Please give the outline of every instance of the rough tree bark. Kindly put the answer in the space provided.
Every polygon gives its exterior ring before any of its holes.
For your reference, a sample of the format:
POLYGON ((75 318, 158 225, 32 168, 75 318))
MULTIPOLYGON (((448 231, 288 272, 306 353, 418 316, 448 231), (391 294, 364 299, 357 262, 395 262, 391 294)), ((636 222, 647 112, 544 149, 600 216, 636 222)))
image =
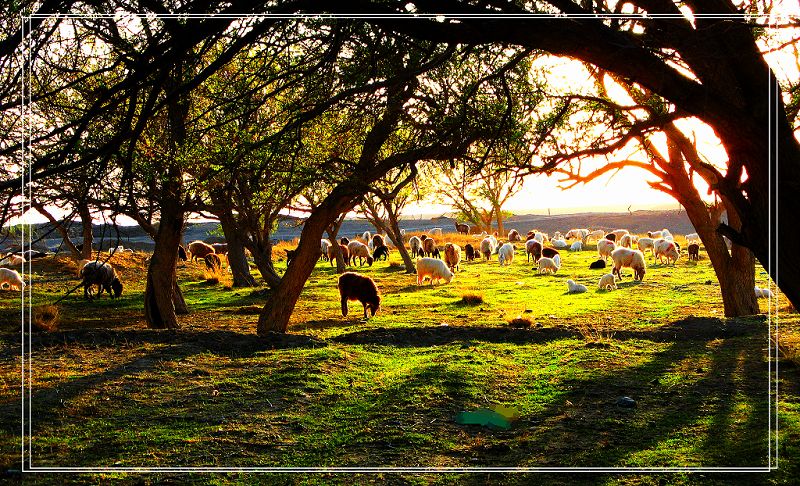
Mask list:
POLYGON ((255 279, 250 272, 249 265, 245 254, 245 250, 238 226, 233 216, 230 212, 223 210, 217 215, 226 240, 228 252, 227 257, 233 279, 233 287, 253 287, 257 286, 255 279))
POLYGON ((272 261, 272 244, 269 236, 260 241, 253 243, 252 241, 246 244, 252 255, 256 266, 261 274, 262 278, 271 289, 275 289, 281 282, 282 278, 275 270, 272 261))
POLYGON ((82 229, 82 242, 81 259, 92 259, 93 232, 92 219, 90 210, 87 204, 83 203, 77 205, 77 210, 81 221, 82 229))
POLYGON ((155 246, 148 270, 144 301, 145 309, 145 316, 149 327, 160 329, 176 329, 180 327, 177 318, 177 313, 186 314, 188 310, 177 282, 176 266, 178 258, 177 251, 183 228, 184 213, 180 205, 176 200, 171 204, 162 204, 161 218, 155 240, 155 246))
POLYGON ((326 230, 329 239, 333 246, 333 252, 336 263, 336 270, 337 274, 341 274, 348 270, 338 243, 338 233, 344 221, 346 214, 342 214, 331 223, 326 230))
POLYGON ((68 231, 61 221, 58 221, 43 205, 43 204, 37 201, 32 201, 31 205, 41 214, 46 217, 49 221, 61 235, 65 246, 68 248, 74 259, 78 260, 82 259, 82 251, 78 249, 72 241, 68 231))

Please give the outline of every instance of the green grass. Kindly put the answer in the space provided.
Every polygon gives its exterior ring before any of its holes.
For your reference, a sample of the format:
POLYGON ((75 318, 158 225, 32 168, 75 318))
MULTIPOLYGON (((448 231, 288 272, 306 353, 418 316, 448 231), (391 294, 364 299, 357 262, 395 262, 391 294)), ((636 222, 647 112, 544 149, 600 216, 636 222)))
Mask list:
MULTIPOLYGON (((144 268, 133 264, 122 269, 126 289, 122 299, 87 302, 77 293, 60 303, 62 331, 33 335, 33 466, 43 466, 554 466, 683 467, 763 466, 767 464, 767 326, 763 318, 724 320, 717 282, 706 257, 698 263, 680 260, 676 266, 651 265, 643 282, 633 282, 629 270, 618 291, 599 291, 595 283, 606 270, 588 270, 595 252, 564 253, 562 269, 554 276, 538 276, 519 251, 511 267, 500 267, 496 261, 465 263, 450 285, 416 286, 416 278, 381 262, 358 270, 374 278, 383 292, 383 305, 377 316, 363 323, 360 303, 351 303, 350 318, 340 316, 335 270, 321 261, 305 288, 286 337, 270 340, 255 336, 257 313, 266 298, 249 290, 206 284, 199 265, 180 267, 180 282, 192 314, 180 317, 183 329, 176 332, 147 330, 141 314, 144 268), (521 414, 508 431, 455 424, 455 414, 496 404, 515 408, 521 414), (567 295, 567 278, 588 286, 587 294, 567 295), (510 328, 507 321, 522 315, 534 324, 528 329, 510 328), (628 395, 638 402, 633 410, 616 407, 615 400, 628 395), (484 302, 469 306, 461 302, 463 294, 482 294, 484 302), (585 329, 599 330, 604 338, 598 342, 585 336, 585 329)), ((1 292, 3 378, 0 406, 2 469, 19 469, 19 375, 18 294, 1 292)), ((372 476, 262 476, 258 475, 184 476, 180 479, 204 484, 397 482, 414 484, 463 482, 528 484, 533 481, 582 482, 587 476, 470 475, 372 476)), ((781 469, 768 475, 705 474, 702 479, 720 483, 790 483, 799 471, 800 417, 796 365, 782 360, 779 404, 781 469)), ((33 304, 52 303, 77 281, 51 262, 34 269, 33 304)), ((702 478, 691 473, 656 476, 617 475, 592 477, 592 482, 618 484, 695 483, 702 478)), ((35 482, 138 482, 142 477, 132 474, 89 474, 77 477, 25 476, 35 482)), ((781 328, 794 333, 800 327, 796 313, 781 316, 781 328)), ((170 476, 157 475, 149 479, 170 481, 170 476)))

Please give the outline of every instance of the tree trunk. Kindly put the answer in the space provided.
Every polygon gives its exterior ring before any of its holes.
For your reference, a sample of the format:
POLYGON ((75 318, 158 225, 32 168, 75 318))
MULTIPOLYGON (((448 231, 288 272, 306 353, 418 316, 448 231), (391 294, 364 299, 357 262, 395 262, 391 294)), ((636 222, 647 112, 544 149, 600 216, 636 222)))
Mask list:
POLYGON ((302 231, 298 248, 290 266, 259 316, 258 327, 257 331, 259 335, 266 335, 271 332, 285 333, 288 327, 289 321, 295 306, 305 284, 320 257, 320 241, 325 230, 341 215, 352 209, 356 202, 356 196, 348 194, 346 190, 334 190, 322 204, 315 209, 305 223, 302 231))
POLYGON ((253 245, 249 248, 253 256, 255 264, 261 274, 262 278, 271 289, 275 289, 280 284, 282 277, 276 272, 272 263, 272 245, 269 236, 260 242, 253 245))
POLYGON ((32 207, 36 209, 41 214, 46 217, 49 221, 61 235, 64 243, 72 255, 74 259, 78 260, 82 259, 82 253, 75 245, 70 238, 68 230, 61 221, 58 221, 40 202, 32 201, 32 207))
POLYGON ((495 216, 497 224, 497 230, 499 237, 503 237, 504 233, 503 220, 501 209, 498 205, 494 207, 495 216))
POLYGON ((248 262, 245 253, 240 231, 232 214, 225 211, 218 215, 227 245, 228 251, 227 256, 233 279, 233 287, 253 287, 257 286, 255 279, 251 274, 248 262))
POLYGON ((78 213, 81 219, 82 231, 82 242, 81 259, 92 259, 93 230, 91 213, 87 204, 83 203, 78 205, 78 213))
POLYGON ((387 210, 387 214, 389 222, 389 227, 384 229, 400 254, 407 274, 416 274, 416 269, 414 263, 405 247, 400 229, 396 212, 391 209, 390 202, 385 202, 384 205, 387 210))
POLYGON ((177 202, 172 201, 162 204, 161 219, 156 236, 154 250, 148 270, 144 302, 145 308, 145 316, 149 327, 160 329, 179 329, 176 313, 186 314, 188 310, 177 283, 176 267, 178 258, 177 251, 183 227, 183 212, 177 202))
POLYGON ((333 251, 336 262, 336 270, 337 274, 342 274, 347 270, 347 266, 345 262, 337 239, 338 237, 338 233, 345 218, 345 214, 343 214, 327 227, 327 232, 330 240, 333 246, 333 251))

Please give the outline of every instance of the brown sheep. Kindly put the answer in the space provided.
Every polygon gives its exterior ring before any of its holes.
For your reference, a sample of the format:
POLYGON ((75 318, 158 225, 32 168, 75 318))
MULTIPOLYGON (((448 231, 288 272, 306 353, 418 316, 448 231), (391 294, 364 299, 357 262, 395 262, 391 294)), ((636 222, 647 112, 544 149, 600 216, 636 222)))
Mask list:
POLYGON ((339 277, 338 282, 338 287, 340 294, 342 315, 346 317, 348 314, 348 306, 347 304, 349 300, 357 300, 362 303, 364 310, 364 319, 368 318, 367 312, 369 308, 372 317, 376 314, 380 307, 381 298, 375 282, 370 278, 354 272, 346 272, 339 277))
POLYGON ((541 256, 544 257, 549 258, 553 258, 556 256, 554 255, 559 255, 559 254, 558 250, 551 248, 543 248, 541 251, 541 256))
MULTIPOLYGON (((340 244, 339 246, 345 265, 350 265, 350 256, 348 247, 340 244)), ((334 248, 332 244, 328 249, 328 257, 332 267, 335 260, 334 248)))
POLYGON ((538 241, 534 239, 529 239, 526 243, 526 252, 529 263, 532 256, 534 262, 538 262, 542 255, 542 244, 538 241))
POLYGON ((386 244, 383 236, 379 234, 376 234, 372 236, 372 238, 373 248, 376 249, 382 246, 385 246, 386 244))
POLYGON ((465 257, 468 262, 470 262, 474 260, 476 256, 474 247, 470 244, 466 244, 465 247, 465 257))
POLYGON ((213 272, 219 270, 222 264, 219 255, 212 253, 205 256, 204 259, 206 267, 208 270, 213 272))
POLYGON ((196 261, 198 259, 204 259, 206 256, 215 252, 213 247, 201 241, 197 240, 192 242, 188 245, 188 250, 191 255, 192 261, 196 261))
POLYGON ((693 260, 698 261, 699 259, 699 245, 693 243, 688 246, 688 256, 689 260, 693 260))
POLYGON ((436 241, 432 238, 426 238, 423 242, 423 249, 426 257, 430 257, 434 254, 434 250, 436 250, 436 241))
POLYGON ((461 234, 468 234, 470 230, 470 226, 468 224, 455 222, 455 227, 458 233, 461 234))
POLYGON ((457 267, 458 269, 461 258, 461 250, 460 246, 452 243, 446 243, 444 250, 444 260, 446 264, 451 271, 455 273, 457 267))
POLYGON ((228 244, 226 243, 213 243, 211 246, 213 247, 216 254, 221 255, 226 255, 228 252, 228 244))

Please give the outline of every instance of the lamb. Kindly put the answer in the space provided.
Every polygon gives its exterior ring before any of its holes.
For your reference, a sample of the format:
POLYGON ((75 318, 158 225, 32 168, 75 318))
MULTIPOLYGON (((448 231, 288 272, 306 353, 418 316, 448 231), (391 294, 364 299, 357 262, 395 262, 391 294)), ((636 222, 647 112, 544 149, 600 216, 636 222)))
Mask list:
POLYGON ((618 289, 618 288, 615 282, 615 277, 613 273, 607 273, 601 277, 598 283, 599 289, 609 291, 618 289))
POLYGON ((212 243, 211 245, 214 250, 215 253, 219 255, 227 255, 228 251, 228 244, 226 243, 212 243))
POLYGON ((611 256, 612 252, 615 250, 616 246, 614 242, 610 240, 606 239, 598 240, 597 247, 598 253, 598 257, 604 260, 611 256))
POLYGON ((356 300, 361 302, 364 308, 364 319, 368 318, 368 309, 373 317, 380 308, 380 304, 381 298, 375 282, 370 278, 354 272, 346 272, 341 275, 338 280, 338 287, 340 295, 342 314, 345 318, 348 314, 348 300, 356 300))
POLYGON ((456 230, 459 234, 468 234, 470 230, 470 226, 468 224, 455 222, 455 226, 456 230))
POLYGON ((444 261, 433 258, 418 258, 416 266, 417 274, 417 284, 421 286, 425 278, 429 278, 433 286, 434 281, 443 280, 447 283, 450 283, 454 276, 454 275, 448 268, 444 261))
POLYGON ((577 251, 581 251, 582 249, 582 241, 576 241, 574 242, 573 242, 569 249, 569 251, 575 252, 577 251))
POLYGON ((420 238, 416 236, 412 236, 409 240, 409 246, 411 253, 412 258, 419 256, 424 256, 424 253, 422 251, 422 242, 420 238))
POLYGON ((565 239, 561 232, 559 231, 554 232, 552 239, 565 239))
POLYGON ((201 241, 197 240, 192 242, 188 245, 188 249, 193 261, 196 261, 198 259, 204 259, 206 255, 210 254, 215 252, 213 247, 201 241))
POLYGON ((125 251, 125 250, 124 246, 120 245, 119 245, 115 247, 110 247, 108 250, 108 255, 112 255, 116 253, 121 253, 125 251))
POLYGON ((514 229, 512 229, 508 234, 508 241, 510 242, 514 242, 521 241, 521 237, 518 231, 514 229))
POLYGON ((654 257, 658 258, 659 262, 663 264, 663 258, 666 258, 668 265, 672 260, 673 266, 679 258, 680 254, 678 248, 674 242, 663 238, 654 241, 654 257))
POLYGON ((754 289, 756 298, 773 298, 773 294, 771 290, 768 288, 764 288, 762 289, 755 285, 754 289))
POLYGON ((481 241, 480 248, 481 253, 483 257, 487 260, 489 260, 491 256, 495 251, 495 244, 492 237, 486 237, 481 241))
MULTIPOLYGON (((221 268, 222 264, 220 257, 217 254, 213 253, 205 256, 204 260, 207 269, 213 272, 218 270, 221 268)), ((294 256, 297 250, 286 250, 287 254, 287 265, 294 256)))
POLYGON ((328 260, 328 254, 331 243, 328 239, 321 239, 321 243, 320 250, 321 248, 322 257, 324 260, 328 260))
POLYGON ((568 289, 568 293, 570 294, 581 293, 587 292, 588 289, 585 285, 576 283, 573 280, 569 279, 571 280, 567 280, 568 289))
POLYGON ((91 261, 84 266, 81 271, 82 283, 84 290, 84 298, 91 300, 89 288, 93 285, 97 285, 100 287, 99 294, 106 290, 112 298, 120 297, 123 289, 123 286, 111 264, 95 261, 91 261))
POLYGON ((649 238, 652 238, 653 240, 662 238, 662 231, 648 231, 647 233, 649 238))
POLYGON ((432 228, 430 231, 431 235, 441 236, 443 232, 443 230, 444 229, 436 227, 438 228, 432 228))
POLYGON ((587 229, 572 229, 567 232, 565 239, 567 240, 572 239, 576 239, 580 240, 584 243, 588 238, 591 232, 587 229))
POLYGON ((461 250, 460 246, 452 243, 446 243, 444 250, 444 260, 448 268, 454 273, 459 266, 461 258, 461 250))
POLYGON ((597 230, 590 232, 586 239, 587 243, 589 239, 593 239, 597 241, 603 238, 605 234, 606 233, 602 230, 597 230))
MULTIPOLYGON (((348 247, 340 244, 339 247, 345 265, 350 265, 350 256, 349 252, 348 247)), ((328 258, 332 267, 335 260, 334 247, 332 244, 328 249, 328 258)))
POLYGON ((470 243, 466 244, 464 249, 465 251, 465 257, 468 262, 470 262, 474 260, 476 255, 475 254, 475 250, 474 248, 470 243))
POLYGON ((369 267, 373 264, 373 258, 370 254, 368 247, 364 244, 358 241, 351 241, 348 245, 348 249, 351 261, 354 265, 356 257, 359 259, 359 265, 362 267, 365 259, 369 267))
POLYGON ((536 240, 532 239, 526 242, 526 252, 528 259, 529 263, 532 255, 534 262, 538 262, 542 255, 542 244, 536 240))
POLYGON ((0 268, 0 289, 4 289, 6 284, 10 290, 16 290, 20 291, 24 288, 25 284, 22 278, 19 273, 15 270, 10 269, 6 268, 0 268))
POLYGON ((638 249, 644 253, 648 248, 654 256, 654 248, 653 244, 655 240, 649 237, 645 238, 641 238, 637 241, 638 249))
MULTIPOLYGON (((423 248, 425 255, 429 257, 433 256, 435 250, 437 250, 435 240, 432 238, 428 238, 422 242, 423 248)), ((438 251, 437 254, 438 257, 438 251)))
POLYGON ((510 243, 505 243, 499 248, 498 252, 499 264, 502 266, 507 264, 510 265, 513 261, 515 250, 514 246, 510 243))
POLYGON ((551 245, 555 248, 562 249, 566 248, 569 246, 567 242, 563 240, 557 239, 551 239, 550 241, 551 245))
POLYGON ((540 274, 549 273, 555 274, 561 266, 556 263, 556 259, 545 257, 541 257, 538 261, 538 271, 540 274))
POLYGON ((699 245, 695 243, 693 243, 688 245, 688 256, 689 260, 699 261, 699 245))
POLYGON ((592 269, 602 269, 606 267, 606 263, 605 259, 601 259, 591 263, 589 268, 592 269))
POLYGON ((698 234, 699 233, 690 233, 685 236, 686 239, 688 244, 695 243, 701 243, 701 239, 698 234))
POLYGON ((622 279, 620 271, 621 267, 628 267, 633 269, 635 273, 634 279, 642 281, 646 271, 644 256, 640 251, 622 247, 614 250, 611 254, 612 259, 614 263, 614 267, 612 271, 620 280, 622 279))
POLYGON ((533 238, 541 243, 545 243, 544 242, 549 240, 546 234, 540 232, 536 232, 533 236, 533 238))
POLYGON ((625 247, 627 248, 631 248, 633 244, 637 241, 637 239, 634 235, 628 234, 624 234, 619 240, 619 246, 625 247))
POLYGON ((373 253, 372 257, 374 261, 378 261, 382 256, 384 260, 388 260, 389 256, 389 248, 385 245, 381 245, 376 247, 373 253))

